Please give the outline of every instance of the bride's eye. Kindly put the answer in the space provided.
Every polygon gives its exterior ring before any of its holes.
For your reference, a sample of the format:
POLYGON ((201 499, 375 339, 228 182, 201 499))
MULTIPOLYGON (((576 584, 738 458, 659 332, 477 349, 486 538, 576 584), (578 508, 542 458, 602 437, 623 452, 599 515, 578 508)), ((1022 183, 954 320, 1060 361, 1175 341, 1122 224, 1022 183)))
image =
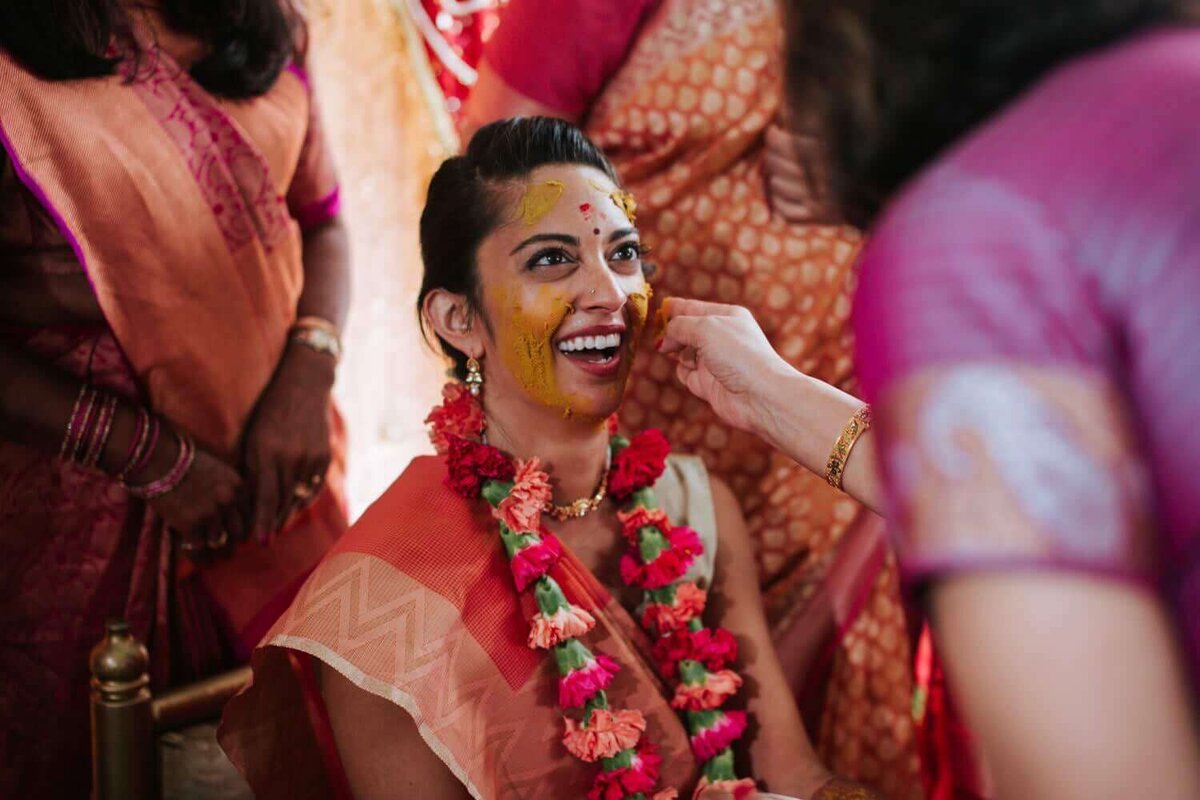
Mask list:
POLYGON ((615 261, 636 261, 640 259, 642 251, 639 243, 632 241, 621 244, 615 249, 610 256, 610 260, 615 261))
POLYGON ((563 248, 548 248, 535 253, 526 263, 526 268, 531 270, 539 268, 559 266, 574 263, 573 257, 563 248))

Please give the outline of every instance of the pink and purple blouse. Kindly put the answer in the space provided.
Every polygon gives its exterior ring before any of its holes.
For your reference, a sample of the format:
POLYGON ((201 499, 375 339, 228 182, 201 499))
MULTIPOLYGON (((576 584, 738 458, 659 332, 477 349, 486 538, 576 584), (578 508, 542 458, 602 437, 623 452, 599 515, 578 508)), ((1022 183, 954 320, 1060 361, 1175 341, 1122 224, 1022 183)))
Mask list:
POLYGON ((1200 254, 1200 28, 1155 30, 1064 64, 961 140, 909 184, 884 214, 863 254, 855 317, 860 375, 865 391, 893 421, 881 426, 880 443, 899 556, 909 579, 917 583, 964 570, 1033 569, 1069 570, 1153 587, 1176 614, 1179 636, 1200 691, 1200 254), (894 415, 885 406, 900 394, 906 399, 894 415))

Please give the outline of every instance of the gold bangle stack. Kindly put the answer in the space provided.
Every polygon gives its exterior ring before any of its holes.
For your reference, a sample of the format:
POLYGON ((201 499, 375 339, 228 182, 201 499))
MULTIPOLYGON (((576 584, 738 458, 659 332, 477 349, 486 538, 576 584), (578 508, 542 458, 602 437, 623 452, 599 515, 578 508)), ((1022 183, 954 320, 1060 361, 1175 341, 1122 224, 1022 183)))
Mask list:
POLYGON ((851 418, 844 427, 834 444, 827 463, 825 476, 828 483, 836 489, 841 490, 844 471, 846 463, 854 446, 863 433, 871 427, 871 410, 869 405, 863 405, 851 418))
POLYGON ((305 316, 299 318, 292 326, 289 337, 292 341, 333 357, 335 362, 340 361, 342 353, 342 345, 340 333, 336 325, 326 319, 315 316, 305 316))

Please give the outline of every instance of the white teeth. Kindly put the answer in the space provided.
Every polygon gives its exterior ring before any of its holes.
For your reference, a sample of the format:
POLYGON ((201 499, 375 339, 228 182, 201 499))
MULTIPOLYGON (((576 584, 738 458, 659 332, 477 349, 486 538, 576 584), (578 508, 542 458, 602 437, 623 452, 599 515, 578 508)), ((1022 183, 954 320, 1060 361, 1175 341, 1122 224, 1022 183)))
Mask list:
POLYGON ((579 336, 559 342, 558 349, 562 352, 575 352, 583 350, 598 350, 619 347, 622 339, 622 334, 614 333, 600 336, 579 336))

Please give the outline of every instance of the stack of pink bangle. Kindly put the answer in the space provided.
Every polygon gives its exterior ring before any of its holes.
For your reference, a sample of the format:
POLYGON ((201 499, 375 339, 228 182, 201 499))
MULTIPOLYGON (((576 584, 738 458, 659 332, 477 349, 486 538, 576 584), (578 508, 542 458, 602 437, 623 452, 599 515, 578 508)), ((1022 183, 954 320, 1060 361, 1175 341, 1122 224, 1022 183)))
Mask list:
MULTIPOLYGON (((111 434, 119 399, 115 395, 104 393, 84 383, 76 400, 60 451, 60 458, 87 468, 97 468, 111 434)), ((146 410, 139 407, 136 431, 123 465, 114 477, 134 496, 143 499, 152 499, 170 492, 182 482, 195 459, 195 444, 189 437, 176 434, 179 445, 179 453, 174 464, 166 474, 146 484, 131 484, 128 479, 145 469, 157 447, 162 427, 160 421, 146 410)))
POLYGON ((125 460, 124 466, 117 472, 116 479, 126 485, 130 476, 138 473, 147 466, 156 446, 160 431, 160 425, 159 420, 144 409, 139 408, 137 412, 138 416, 138 427, 125 460))
POLYGON ((179 452, 174 464, 165 475, 146 484, 138 485, 124 484, 130 494, 144 500, 152 499, 167 494, 178 486, 183 480, 194 461, 195 455, 195 446, 193 441, 187 436, 176 434, 179 445, 179 452))
POLYGON ((115 396, 104 394, 85 383, 82 388, 73 408, 64 440, 60 449, 60 458, 93 469, 97 467, 109 439, 118 402, 115 396))

